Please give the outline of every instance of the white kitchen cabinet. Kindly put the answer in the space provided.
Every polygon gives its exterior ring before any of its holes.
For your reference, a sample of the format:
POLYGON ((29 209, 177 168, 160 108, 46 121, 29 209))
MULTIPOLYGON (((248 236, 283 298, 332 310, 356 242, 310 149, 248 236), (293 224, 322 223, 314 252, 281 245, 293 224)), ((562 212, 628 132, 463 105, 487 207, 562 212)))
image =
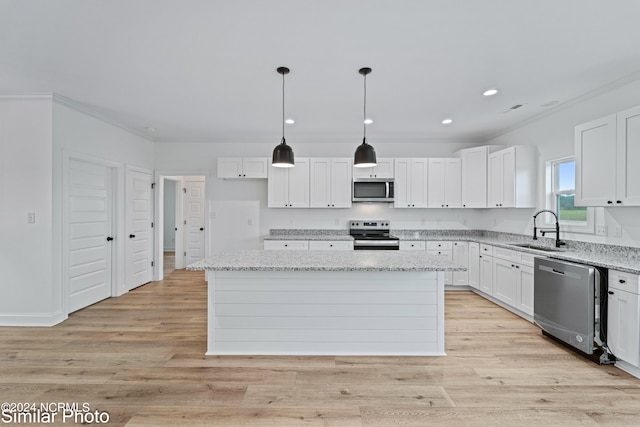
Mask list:
POLYGON ((479 289, 480 277, 480 247, 479 243, 475 242, 468 242, 468 251, 469 255, 468 262, 468 283, 472 288, 479 289))
POLYGON ((309 158, 295 158, 295 167, 291 168, 277 168, 271 166, 271 161, 269 161, 270 171, 268 179, 268 207, 279 208, 309 208, 309 158))
POLYGON ((613 270, 609 270, 608 319, 607 344, 613 354, 618 358, 636 367, 640 367, 640 276, 613 270))
POLYGON ((328 251, 345 250, 353 250, 353 241, 317 241, 313 240, 308 242, 309 250, 324 250, 328 251))
POLYGON ((264 240, 264 250, 309 250, 309 241, 305 240, 264 240))
POLYGON ((394 158, 377 158, 377 164, 375 167, 361 168, 353 168, 353 179, 372 178, 394 178, 394 158))
POLYGON ((394 164, 395 181, 394 190, 394 206, 398 208, 424 208, 428 207, 428 158, 396 158, 394 164))
POLYGON ((462 207, 471 208, 487 208, 488 160, 488 154, 503 147, 499 146, 481 146, 460 150, 458 154, 461 160, 461 201, 462 207))
POLYGON ((526 265, 521 262, 518 269, 519 274, 517 288, 518 294, 517 292, 516 308, 529 316, 534 316, 534 269, 533 265, 526 265))
POLYGON ((480 245, 479 265, 480 277, 479 290, 487 294, 492 296, 494 287, 493 274, 493 247, 485 244, 480 245))
MULTIPOLYGON (((453 263, 469 268, 469 247, 467 242, 462 242, 454 241, 452 249, 452 259, 453 263)), ((469 271, 468 270, 464 271, 454 271, 452 275, 452 284, 455 286, 467 286, 469 283, 469 271)))
POLYGON ((536 206, 536 200, 538 153, 536 146, 512 146, 492 153, 488 157, 488 207, 504 207, 531 208, 536 206))
POLYGON ((412 250, 425 251, 426 246, 426 242, 424 241, 400 241, 399 244, 399 249, 402 250, 412 250))
POLYGON ((428 163, 428 208, 458 208, 462 206, 461 199, 461 158, 429 158, 428 163))
POLYGON ((510 261, 494 256, 493 263, 494 267, 493 274, 494 283, 493 296, 497 299, 513 307, 516 305, 517 279, 518 272, 516 270, 516 264, 512 261, 510 261))
POLYGON ((316 208, 349 208, 352 204, 351 190, 352 180, 352 170, 353 170, 351 158, 310 158, 310 176, 309 207, 316 208))
POLYGON ((493 296, 509 306, 518 310, 530 316, 533 316, 533 297, 534 299, 533 276, 534 272, 533 265, 535 256, 517 251, 495 247, 493 252, 494 262, 494 292, 493 296))
POLYGON ((576 190, 574 204, 578 206, 640 206, 640 171, 637 166, 640 161, 640 106, 598 119, 575 127, 576 179, 576 190))
POLYGON ((218 158, 217 177, 225 179, 234 178, 268 178, 268 157, 253 157, 243 158, 235 157, 233 158, 218 158))

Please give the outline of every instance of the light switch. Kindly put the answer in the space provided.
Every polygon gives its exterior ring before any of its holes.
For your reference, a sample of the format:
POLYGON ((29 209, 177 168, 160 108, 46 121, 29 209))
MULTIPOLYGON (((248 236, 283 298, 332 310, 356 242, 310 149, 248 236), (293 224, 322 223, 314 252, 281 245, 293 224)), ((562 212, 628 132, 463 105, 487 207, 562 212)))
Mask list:
POLYGON ((28 223, 35 223, 36 221, 36 216, 35 212, 28 212, 27 219, 28 219, 28 223))

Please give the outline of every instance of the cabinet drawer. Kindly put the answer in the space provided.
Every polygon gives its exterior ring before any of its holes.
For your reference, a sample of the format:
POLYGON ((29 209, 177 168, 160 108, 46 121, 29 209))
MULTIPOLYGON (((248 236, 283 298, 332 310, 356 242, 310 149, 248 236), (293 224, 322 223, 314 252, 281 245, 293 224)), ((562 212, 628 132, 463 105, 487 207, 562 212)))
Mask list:
POLYGON ((309 241, 309 250, 353 250, 353 241, 309 241))
POLYGON ((521 253, 513 250, 497 247, 493 247, 493 257, 501 259, 508 261, 519 263, 521 258, 521 253))
POLYGON ((492 246, 484 244, 480 244, 480 254, 482 255, 493 256, 493 253, 494 249, 492 246))
POLYGON ((264 240, 264 250, 309 250, 309 242, 305 240, 264 240))
POLYGON ((525 253, 521 253, 520 255, 521 261, 520 259, 520 264, 532 267, 534 266, 534 261, 536 257, 536 256, 531 254, 525 253))
POLYGON ((441 257, 448 260, 449 261, 453 261, 453 256, 452 251, 448 250, 427 250, 427 253, 433 255, 441 257))
POLYGON ((636 294, 640 294, 640 276, 634 274, 612 270, 609 270, 609 288, 614 289, 623 290, 632 293, 636 294))
POLYGON ((401 240, 399 249, 402 250, 417 250, 424 251, 426 246, 426 242, 424 241, 402 241, 401 240))
POLYGON ((430 242, 426 242, 426 249, 429 250, 451 250, 452 248, 452 242, 448 241, 428 241, 430 242))

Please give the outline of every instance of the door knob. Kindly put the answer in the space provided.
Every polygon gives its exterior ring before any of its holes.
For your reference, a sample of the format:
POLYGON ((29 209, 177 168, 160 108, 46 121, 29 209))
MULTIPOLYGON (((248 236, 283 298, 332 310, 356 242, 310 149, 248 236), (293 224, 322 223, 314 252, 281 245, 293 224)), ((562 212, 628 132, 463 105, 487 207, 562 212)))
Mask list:
POLYGON ((105 239, 108 241, 108 242, 114 240, 113 237, 109 236, 105 239))
POLYGON ((130 238, 132 239, 136 237, 134 234, 130 234, 129 237, 130 238))
POLYGON ((200 231, 203 231, 205 229, 202 227, 201 226, 200 231))

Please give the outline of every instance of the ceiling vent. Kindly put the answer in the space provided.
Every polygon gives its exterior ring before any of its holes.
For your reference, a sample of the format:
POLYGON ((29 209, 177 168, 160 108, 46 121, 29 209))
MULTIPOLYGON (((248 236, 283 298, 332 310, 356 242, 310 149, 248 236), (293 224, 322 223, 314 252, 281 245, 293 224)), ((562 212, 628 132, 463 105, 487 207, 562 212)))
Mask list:
POLYGON ((502 114, 505 114, 518 109, 526 105, 526 103, 524 104, 516 104, 512 106, 508 109, 502 112, 502 114))

